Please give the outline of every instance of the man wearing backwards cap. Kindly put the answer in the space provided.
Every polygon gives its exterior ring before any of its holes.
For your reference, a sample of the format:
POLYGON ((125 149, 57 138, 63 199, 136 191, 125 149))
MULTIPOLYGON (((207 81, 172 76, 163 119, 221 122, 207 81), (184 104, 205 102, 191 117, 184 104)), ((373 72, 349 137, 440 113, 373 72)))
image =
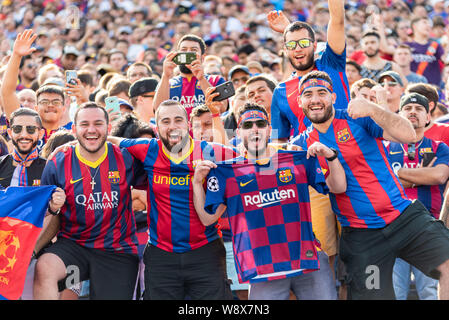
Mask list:
POLYGON ((322 251, 318 254, 315 245, 310 216, 308 185, 323 193, 331 192, 340 193, 346 189, 346 180, 343 169, 333 150, 320 143, 313 144, 307 152, 278 151, 268 145, 271 129, 265 107, 252 103, 247 103, 240 109, 237 133, 243 144, 242 155, 231 162, 216 164, 210 161, 203 161, 197 165, 193 180, 195 207, 203 224, 207 226, 216 222, 226 207, 232 234, 235 262, 240 282, 250 281, 249 300, 288 300, 291 290, 300 300, 319 299, 336 299, 335 286, 326 254, 322 251), (328 158, 330 171, 324 176, 316 159, 318 155, 328 158), (203 188, 204 178, 207 182, 208 188, 206 195, 203 188), (278 198, 276 192, 282 193, 278 198), (290 195, 284 197, 284 192, 290 195))
POLYGON ((151 123, 155 125, 153 105, 153 100, 155 95, 155 91, 158 84, 157 80, 153 78, 142 78, 133 83, 130 87, 129 91, 130 101, 134 108, 134 110, 137 115, 139 119, 147 123, 151 123))
MULTIPOLYGON (((411 199, 418 199, 434 217, 438 220, 443 201, 446 182, 449 177, 449 147, 443 142, 432 140, 424 136, 425 126, 430 120, 429 103, 426 97, 418 93, 409 93, 401 98, 399 114, 411 121, 419 141, 413 144, 403 144, 392 142, 387 145, 390 162, 405 189, 406 195, 411 199)), ((421 300, 436 300, 438 281, 427 276, 420 271, 403 260, 398 258, 394 266, 393 281, 396 299, 401 300, 406 300, 409 292, 412 270, 416 280, 416 287, 418 295, 421 300)))
MULTIPOLYGON (((347 180, 347 189, 345 193, 330 195, 332 207, 342 227, 342 233, 340 243, 340 257, 346 266, 350 281, 348 285, 348 299, 395 299, 392 281, 393 266, 397 256, 417 267, 427 275, 440 280, 439 299, 449 299, 449 230, 437 223, 420 201, 410 201, 388 161, 381 139, 407 144, 416 142, 416 134, 411 123, 407 119, 362 98, 356 98, 350 101, 347 111, 333 108, 335 96, 332 90, 332 81, 325 72, 313 71, 301 79, 298 102, 313 125, 306 132, 294 139, 293 143, 305 148, 318 141, 339 151, 338 157, 345 171, 347 180)), ((318 157, 322 168, 327 169, 328 165, 323 157, 318 157)))

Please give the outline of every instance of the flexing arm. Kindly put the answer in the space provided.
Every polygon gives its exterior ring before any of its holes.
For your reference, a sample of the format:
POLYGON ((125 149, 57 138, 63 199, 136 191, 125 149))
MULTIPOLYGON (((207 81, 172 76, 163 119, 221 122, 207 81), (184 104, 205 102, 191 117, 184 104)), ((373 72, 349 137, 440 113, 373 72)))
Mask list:
POLYGON ((376 104, 361 98, 355 98, 350 101, 348 105, 348 112, 349 116, 355 119, 363 117, 370 117, 384 130, 383 137, 386 140, 397 142, 404 144, 412 143, 416 142, 417 137, 414 128, 409 120, 376 104))
POLYGON ((30 47, 37 37, 32 30, 28 29, 21 33, 19 33, 14 43, 13 50, 3 77, 3 82, 1 88, 1 93, 5 115, 9 120, 10 114, 20 107, 20 104, 15 92, 19 75, 20 64, 22 57, 30 54, 37 49, 30 47))
POLYGON ((219 219, 226 209, 226 207, 224 204, 220 204, 215 213, 211 214, 207 213, 204 209, 205 201, 206 198, 204 189, 203 184, 204 179, 206 178, 211 168, 215 168, 217 166, 213 162, 206 160, 201 162, 196 166, 194 176, 192 180, 192 183, 194 195, 194 203, 195 209, 203 225, 208 226, 214 223, 219 219))
POLYGON ((342 0, 328 0, 328 2, 330 17, 327 33, 327 40, 329 45, 336 54, 342 54, 345 48, 345 37, 344 22, 345 18, 344 1, 342 0))

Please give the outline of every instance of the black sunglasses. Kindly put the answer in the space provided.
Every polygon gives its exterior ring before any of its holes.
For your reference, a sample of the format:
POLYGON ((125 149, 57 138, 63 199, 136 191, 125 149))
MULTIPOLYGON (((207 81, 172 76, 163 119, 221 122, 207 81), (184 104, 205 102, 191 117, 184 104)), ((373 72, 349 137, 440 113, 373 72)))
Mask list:
POLYGON ((21 133, 24 127, 25 127, 28 134, 34 134, 38 128, 37 126, 31 126, 33 125, 28 126, 18 125, 15 125, 11 126, 11 128, 15 134, 17 134, 21 133))
POLYGON ((241 127, 242 129, 247 130, 253 128, 253 125, 256 124, 257 128, 263 128, 267 127, 268 123, 267 121, 263 120, 258 120, 256 121, 246 121, 242 123, 241 127))

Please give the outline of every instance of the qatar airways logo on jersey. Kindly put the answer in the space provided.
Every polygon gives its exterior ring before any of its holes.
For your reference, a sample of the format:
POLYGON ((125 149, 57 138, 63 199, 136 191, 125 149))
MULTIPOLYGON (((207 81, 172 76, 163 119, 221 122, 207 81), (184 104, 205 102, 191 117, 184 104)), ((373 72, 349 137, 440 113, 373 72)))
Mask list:
POLYGON ((87 210, 94 210, 101 209, 99 210, 117 208, 119 203, 118 191, 111 191, 111 193, 103 192, 105 193, 99 192, 94 192, 88 195, 80 194, 75 197, 76 204, 86 207, 87 210))
POLYGON ((192 108, 200 104, 204 104, 205 100, 205 96, 201 94, 200 95, 194 96, 186 96, 184 95, 180 97, 176 96, 171 97, 171 99, 178 102, 184 106, 185 107, 192 107, 192 108))
POLYGON ((261 191, 257 194, 253 195, 246 195, 243 197, 245 206, 256 206, 260 208, 271 205, 276 204, 288 199, 296 198, 296 193, 294 189, 286 189, 278 191, 277 189, 271 192, 265 192, 265 193, 261 191))

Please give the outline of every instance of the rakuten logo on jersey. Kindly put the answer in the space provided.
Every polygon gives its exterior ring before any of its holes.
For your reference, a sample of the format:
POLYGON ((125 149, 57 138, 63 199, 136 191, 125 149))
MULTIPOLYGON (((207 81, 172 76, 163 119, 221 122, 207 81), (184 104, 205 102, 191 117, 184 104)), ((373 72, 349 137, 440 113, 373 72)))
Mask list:
POLYGON ((280 203, 285 200, 293 198, 296 198, 296 193, 294 189, 285 189, 283 190, 275 190, 271 192, 265 192, 267 193, 260 192, 254 195, 244 195, 244 202, 245 206, 252 206, 254 205, 260 208, 263 207, 275 204, 280 203))

